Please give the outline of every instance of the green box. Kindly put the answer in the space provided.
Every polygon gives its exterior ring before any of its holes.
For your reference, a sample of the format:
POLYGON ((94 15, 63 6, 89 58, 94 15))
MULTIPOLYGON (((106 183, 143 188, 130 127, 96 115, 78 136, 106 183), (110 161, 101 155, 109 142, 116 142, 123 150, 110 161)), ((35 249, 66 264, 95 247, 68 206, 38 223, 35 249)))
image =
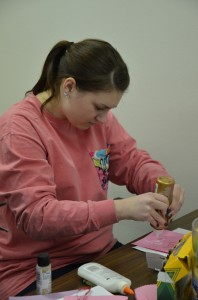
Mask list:
POLYGON ((175 300, 175 285, 173 281, 166 272, 160 272, 158 273, 157 284, 157 299, 160 300, 175 300))

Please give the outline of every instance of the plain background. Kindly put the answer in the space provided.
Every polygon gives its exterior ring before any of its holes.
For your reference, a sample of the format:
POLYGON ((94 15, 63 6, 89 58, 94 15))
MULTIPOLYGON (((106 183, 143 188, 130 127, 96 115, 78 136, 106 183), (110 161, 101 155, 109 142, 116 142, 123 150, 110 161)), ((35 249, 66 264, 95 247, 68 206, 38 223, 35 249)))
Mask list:
MULTIPOLYGON (((154 158, 162 162, 170 173, 186 190, 185 203, 177 217, 178 217, 197 208, 198 168, 198 136, 197 132, 198 122, 198 0, 71 0, 0 0, 0 85, 1 89, 0 114, 14 103, 22 99, 26 91, 32 88, 39 77, 44 60, 49 51, 56 42, 64 39, 75 42, 87 38, 99 38, 109 41, 120 53, 128 65, 131 78, 131 84, 120 105, 114 112, 122 124, 137 141, 139 148, 147 149, 154 158)), ((125 243, 151 230, 147 222, 123 221, 113 227, 115 234, 121 242, 125 243)), ((125 188, 110 185, 109 197, 126 197, 130 195, 125 188)))

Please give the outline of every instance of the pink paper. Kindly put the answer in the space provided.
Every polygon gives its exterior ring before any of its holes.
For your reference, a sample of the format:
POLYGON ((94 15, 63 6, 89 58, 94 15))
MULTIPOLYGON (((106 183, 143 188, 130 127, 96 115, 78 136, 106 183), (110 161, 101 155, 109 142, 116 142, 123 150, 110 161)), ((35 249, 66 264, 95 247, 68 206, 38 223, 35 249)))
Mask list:
POLYGON ((148 249, 166 253, 168 253, 170 249, 174 248, 177 243, 182 239, 183 235, 183 234, 172 231, 167 230, 163 230, 160 235, 157 235, 156 232, 152 232, 145 237, 137 241, 132 243, 133 244, 137 246, 143 247, 148 249))
POLYGON ((18 296, 14 297, 10 296, 9 299, 10 300, 54 300, 62 298, 66 295, 71 295, 75 293, 78 293, 78 290, 69 290, 71 291, 67 291, 61 292, 53 293, 45 295, 40 295, 24 296, 18 296))
POLYGON ((146 285, 135 289, 135 299, 138 300, 157 300, 157 285, 155 284, 151 285, 146 285))
POLYGON ((64 300, 74 300, 76 298, 78 300, 99 300, 97 299, 104 300, 126 300, 129 298, 126 296, 113 295, 111 296, 112 295, 102 296, 95 296, 87 295, 83 295, 81 296, 66 296, 65 295, 64 300))

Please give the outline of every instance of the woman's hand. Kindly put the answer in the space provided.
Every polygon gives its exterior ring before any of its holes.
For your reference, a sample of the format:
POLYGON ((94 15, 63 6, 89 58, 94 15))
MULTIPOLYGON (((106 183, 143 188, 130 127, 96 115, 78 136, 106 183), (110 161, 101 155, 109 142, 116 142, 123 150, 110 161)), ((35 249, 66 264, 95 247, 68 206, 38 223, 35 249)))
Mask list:
POLYGON ((165 223, 166 223, 165 218, 167 211, 169 203, 167 197, 157 193, 147 193, 120 200, 116 200, 115 203, 116 212, 118 220, 128 220, 147 221, 154 227, 162 226, 166 226, 165 223))
POLYGON ((180 209, 184 202, 184 198, 185 192, 183 188, 178 184, 176 184, 174 185, 173 196, 173 200, 170 206, 168 211, 168 215, 169 219, 170 219, 176 215, 176 214, 180 209))

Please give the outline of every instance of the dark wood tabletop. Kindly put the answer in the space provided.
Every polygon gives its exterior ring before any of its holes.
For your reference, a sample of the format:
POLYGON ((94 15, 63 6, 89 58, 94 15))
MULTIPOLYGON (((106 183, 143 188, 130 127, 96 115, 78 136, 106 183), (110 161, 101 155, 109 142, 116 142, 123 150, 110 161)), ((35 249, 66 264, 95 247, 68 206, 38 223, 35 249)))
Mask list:
MULTIPOLYGON (((95 260, 95 262, 99 263, 123 275, 128 278, 132 281, 132 288, 134 289, 138 287, 143 285, 156 283, 157 276, 157 272, 155 270, 147 268, 146 256, 143 252, 133 249, 131 242, 117 249, 112 251, 101 257, 95 260)), ((64 275, 53 281, 52 292, 58 292, 71 290, 83 287, 81 279, 77 274, 76 270, 64 275)), ((185 229, 191 230, 192 222, 198 215, 198 209, 174 221, 169 225, 170 231, 179 227, 185 229)), ((128 298, 133 299, 133 296, 128 298)), ((36 293, 34 291, 31 295, 36 293)))

